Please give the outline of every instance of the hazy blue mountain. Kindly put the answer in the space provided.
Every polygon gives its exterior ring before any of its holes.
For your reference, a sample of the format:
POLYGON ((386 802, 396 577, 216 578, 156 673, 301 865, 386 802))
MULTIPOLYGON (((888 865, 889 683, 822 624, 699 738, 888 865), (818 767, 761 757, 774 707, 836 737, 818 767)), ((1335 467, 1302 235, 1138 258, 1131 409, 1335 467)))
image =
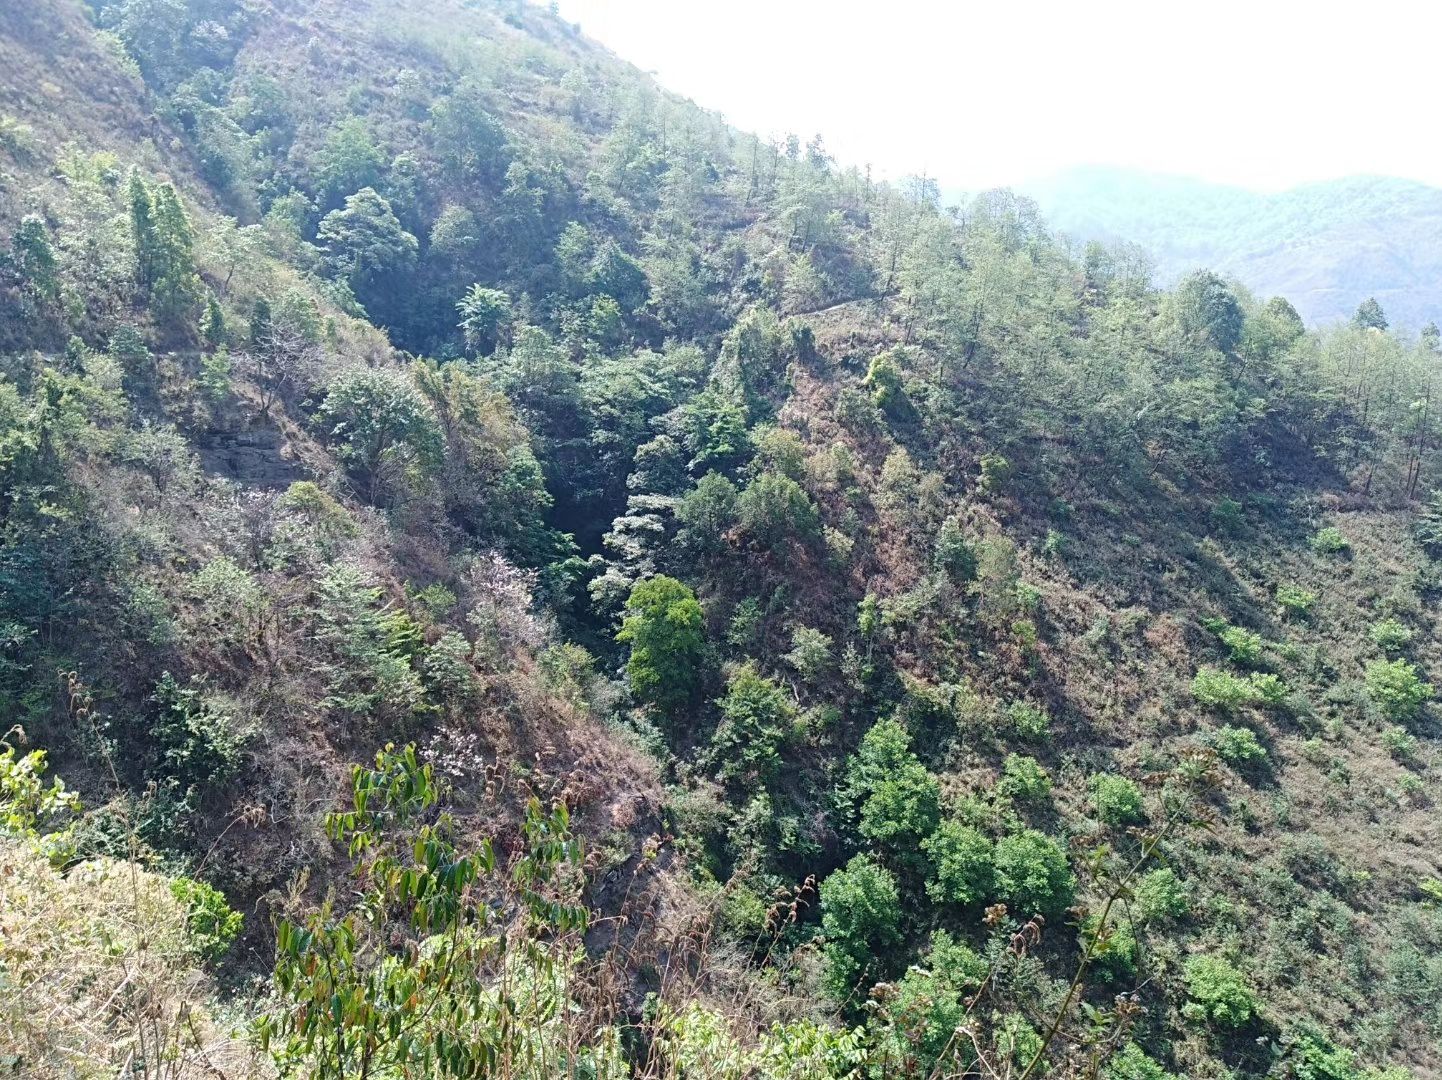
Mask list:
POLYGON ((1413 328, 1442 317, 1442 189, 1395 178, 1359 176, 1306 185, 1278 193, 1262 193, 1194 180, 1114 168, 1088 167, 1071 170, 1019 189, 1036 200, 1052 225, 1081 239, 1130 240, 1149 250, 1156 259, 1159 283, 1170 284, 1187 271, 1202 265, 1236 277, 1260 296, 1285 295, 1309 322, 1320 323, 1350 316, 1365 297, 1375 295, 1396 327, 1413 328))

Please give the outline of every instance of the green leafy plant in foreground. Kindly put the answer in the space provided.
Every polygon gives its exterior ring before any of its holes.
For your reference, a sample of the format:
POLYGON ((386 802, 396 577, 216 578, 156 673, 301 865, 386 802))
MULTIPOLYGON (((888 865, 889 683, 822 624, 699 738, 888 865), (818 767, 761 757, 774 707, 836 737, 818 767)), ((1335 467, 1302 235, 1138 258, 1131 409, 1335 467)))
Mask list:
MULTIPOLYGON (((456 822, 438 807, 444 790, 412 747, 380 751, 373 767, 353 770, 351 809, 327 816, 327 834, 354 858, 360 894, 354 908, 340 915, 329 902, 303 922, 279 922, 274 981, 280 1004, 256 1024, 260 1041, 284 1073, 329 1078, 416 1074, 458 1077, 491 1075, 502 1061, 516 1063, 515 1075, 564 1075, 578 1065, 559 1034, 567 1006, 566 979, 589 915, 575 897, 581 859, 581 844, 571 836, 565 806, 545 809, 533 798, 523 823, 524 852, 511 863, 507 893, 521 909, 511 912, 484 898, 487 881, 497 885, 498 861, 488 840, 468 854, 458 849, 456 822)), ((591 1059, 605 1047, 580 1051, 591 1059)))

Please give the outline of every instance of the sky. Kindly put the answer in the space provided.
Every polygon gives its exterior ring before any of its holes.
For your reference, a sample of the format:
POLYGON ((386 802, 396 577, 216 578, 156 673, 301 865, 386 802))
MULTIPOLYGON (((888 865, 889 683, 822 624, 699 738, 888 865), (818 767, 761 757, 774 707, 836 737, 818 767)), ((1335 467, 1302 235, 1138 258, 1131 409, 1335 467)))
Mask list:
POLYGON ((559 0, 561 13, 611 50, 742 129, 770 135, 821 133, 833 154, 845 164, 870 164, 883 176, 925 173, 951 189, 971 191, 1026 183, 1078 165, 1112 165, 1271 190, 1358 173, 1393 175, 1442 185, 1442 141, 1436 133, 1437 54, 1442 35, 1442 6, 1423 0, 1372 0, 1364 5, 1327 0, 1221 0, 1186 4, 1168 0, 710 0, 559 0))

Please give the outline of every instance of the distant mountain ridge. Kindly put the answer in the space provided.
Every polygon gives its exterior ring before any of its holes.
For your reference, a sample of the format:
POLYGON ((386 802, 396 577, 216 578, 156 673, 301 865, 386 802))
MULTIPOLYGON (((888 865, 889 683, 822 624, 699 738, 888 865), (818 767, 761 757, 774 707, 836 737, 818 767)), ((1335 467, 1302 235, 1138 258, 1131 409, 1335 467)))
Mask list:
POLYGON ((1321 324, 1349 317, 1364 298, 1375 295, 1395 327, 1415 330, 1431 320, 1442 321, 1442 189, 1399 178, 1355 176, 1304 185, 1277 193, 1263 193, 1197 180, 1108 167, 1082 167, 1018 188, 1036 201, 1053 226, 1082 240, 1133 241, 1154 255, 1159 283, 1169 285, 1189 270, 1204 266, 1235 277, 1260 296, 1284 295, 1309 323, 1321 324))

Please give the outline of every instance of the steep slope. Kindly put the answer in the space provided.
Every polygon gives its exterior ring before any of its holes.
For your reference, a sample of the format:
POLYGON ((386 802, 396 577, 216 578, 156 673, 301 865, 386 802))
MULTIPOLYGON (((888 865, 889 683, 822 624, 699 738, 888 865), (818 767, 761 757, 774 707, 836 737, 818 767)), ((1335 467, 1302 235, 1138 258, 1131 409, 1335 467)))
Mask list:
MULTIPOLYGON (((65 831, 11 755, 0 770, 0 844, 33 891, 0 906, 55 958, 0 983, 21 1074, 53 1075, 81 1045, 97 1072, 155 1053, 147 1017, 178 1018, 194 967, 219 980, 209 1010, 262 1018, 258 1039, 228 1041, 302 1074, 835 1077, 1012 1075, 1437 1076, 1442 933, 1435 682, 1442 505, 1425 501, 1442 464, 1432 401, 1438 344, 1353 328, 1308 333, 1286 302, 1258 302, 1205 273, 1161 292, 1126 248, 1073 253, 1024 200, 996 192, 950 216, 930 193, 881 186, 796 141, 771 147, 674 98, 537 7, 507 2, 128 0, 97 5, 119 54, 63 0, 0 13, 4 54, 27 81, 6 86, 0 335, 0 704, 91 806, 65 831), (78 1032, 35 1022, 84 1008, 81 989, 26 899, 89 876, 132 925, 177 919, 160 874, 186 908, 186 940, 165 936, 164 974, 78 1032), (30 83, 74 56, 84 65, 58 97, 30 83), (139 863, 148 875, 128 899, 108 867, 139 863)), ((73 970, 114 972, 86 907, 73 970)), ((202 1075, 209 1038, 180 1031, 175 1053, 202 1075)))
POLYGON ((1269 194, 1184 179, 1100 168, 1073 170, 1025 187, 1056 227, 1081 239, 1137 243, 1155 257, 1160 281, 1169 285, 1191 270, 1205 266, 1236 278, 1258 294, 1286 296, 1310 324, 1348 319, 1362 300, 1375 295, 1398 327, 1412 331, 1437 318, 1438 239, 1442 237, 1442 191, 1409 181, 1377 177, 1351 177, 1269 194))

